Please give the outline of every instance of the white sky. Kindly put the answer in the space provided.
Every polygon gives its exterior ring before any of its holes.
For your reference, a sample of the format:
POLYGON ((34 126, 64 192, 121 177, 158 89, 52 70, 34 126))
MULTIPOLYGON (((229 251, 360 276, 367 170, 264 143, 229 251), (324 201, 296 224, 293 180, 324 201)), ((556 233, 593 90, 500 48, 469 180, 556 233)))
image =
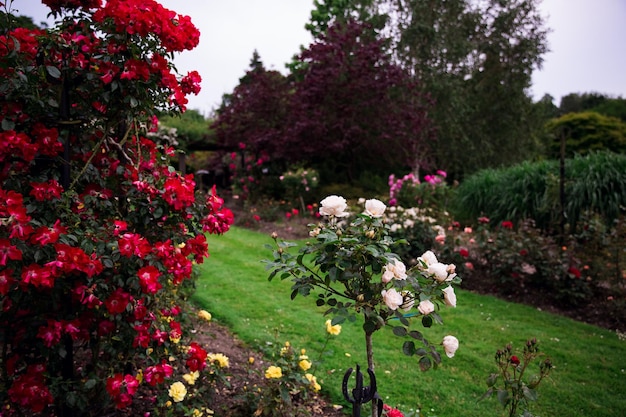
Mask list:
MULTIPOLYGON (((199 46, 178 56, 175 61, 178 71, 184 74, 196 69, 202 77, 202 92, 197 96, 189 96, 189 106, 206 115, 219 105, 223 94, 232 92, 248 68, 254 49, 258 51, 265 67, 286 73, 285 64, 298 52, 301 45, 308 46, 312 37, 303 27, 309 20, 314 0, 161 0, 162 5, 184 15, 189 15, 202 34, 199 46)), ((547 19, 547 25, 552 31, 548 37, 550 52, 545 55, 542 70, 534 72, 531 92, 536 101, 547 93, 553 96, 557 106, 561 97, 570 93, 596 92, 626 98, 626 0, 543 0, 541 4, 542 13, 547 19)), ((38 0, 14 0, 13 8, 19 10, 19 14, 31 16, 37 24, 46 19, 47 8, 38 0)))

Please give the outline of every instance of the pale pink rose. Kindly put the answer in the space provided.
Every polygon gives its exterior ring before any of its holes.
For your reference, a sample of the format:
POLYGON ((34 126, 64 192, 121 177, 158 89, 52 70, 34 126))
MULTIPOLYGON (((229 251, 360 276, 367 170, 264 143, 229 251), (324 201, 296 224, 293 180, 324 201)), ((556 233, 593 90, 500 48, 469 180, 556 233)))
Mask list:
POLYGON ((335 195, 331 195, 322 200, 320 203, 319 214, 327 216, 344 217, 349 215, 347 211, 347 203, 345 198, 335 195))
POLYGON ((459 342, 457 338, 453 336, 449 335, 448 335, 443 338, 442 344, 444 348, 446 355, 450 358, 452 358, 455 354, 455 353, 459 346, 459 342))
POLYGON ((426 315, 430 314, 430 313, 434 312, 435 308, 434 304, 429 300, 424 300, 419 303, 418 308, 421 314, 426 315))
POLYGON ((405 280, 407 277, 406 271, 406 267, 404 263, 398 260, 392 260, 382 269, 384 269, 382 277, 382 282, 387 283, 393 279, 400 280, 405 280))
POLYGON ((381 294, 385 303, 389 309, 393 310, 397 310, 403 303, 403 295, 396 290, 392 288, 392 289, 382 291, 381 294))
POLYGON ((375 218, 383 217, 381 216, 385 213, 386 206, 384 203, 379 200, 375 199, 370 199, 365 202, 365 214, 375 218))
POLYGON ((429 265, 427 271, 428 274, 433 275, 436 280, 440 282, 446 281, 449 275, 447 269, 448 265, 437 262, 429 265))
POLYGON ((438 243, 443 245, 445 242, 446 236, 444 235, 439 234, 435 237, 435 241, 438 243))
POLYGON ((418 261, 423 261, 427 266, 438 263, 438 261, 435 254, 431 251, 426 251, 419 259, 418 257, 418 261))
POLYGON ((464 265, 466 269, 470 270, 474 270, 474 267, 472 262, 466 262, 464 265))
POLYGON ((473 230, 472 229, 471 227, 466 227, 465 226, 464 231, 467 234, 471 234, 473 230))
POLYGON ((456 307, 457 299, 456 295, 454 291, 454 288, 450 286, 446 287, 442 291, 444 295, 444 300, 445 304, 452 307, 456 307))

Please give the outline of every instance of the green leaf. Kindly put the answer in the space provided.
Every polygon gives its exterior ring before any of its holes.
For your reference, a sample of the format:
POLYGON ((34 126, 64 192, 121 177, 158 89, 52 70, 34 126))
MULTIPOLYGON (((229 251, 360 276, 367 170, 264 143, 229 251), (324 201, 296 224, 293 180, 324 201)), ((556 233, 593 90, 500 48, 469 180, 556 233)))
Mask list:
POLYGON ((524 386, 523 389, 523 393, 525 398, 529 401, 537 401, 538 397, 538 395, 537 391, 526 386, 524 386))
POLYGON ((425 371, 429 370, 432 366, 432 363, 430 359, 426 355, 419 360, 419 364, 421 371, 425 371))
POLYGON ((496 384, 498 376, 498 374, 494 373, 493 373, 487 378, 486 382, 488 387, 492 387, 496 384))
POLYGON ((397 327, 393 327, 393 332, 396 336, 403 337, 407 335, 407 331, 404 327, 398 326, 397 327))
POLYGON ((61 76, 61 71, 57 68, 53 66, 46 66, 46 70, 48 74, 52 77, 56 79, 59 79, 61 76))
POLYGON ((4 131, 13 130, 15 127, 15 123, 12 121, 7 119, 3 119, 2 122, 2 128, 4 131))
POLYGON ((429 316, 424 316, 422 319, 422 325, 427 328, 429 328, 431 327, 433 323, 433 319, 429 316))
POLYGON ((90 379, 85 382, 84 387, 85 389, 89 390, 95 387, 97 382, 96 381, 95 379, 90 379))
POLYGON ((508 391, 507 390, 499 389, 497 392, 497 398, 500 403, 505 408, 509 401, 510 400, 508 391))
POLYGON ((363 327, 364 331, 367 333, 373 333, 376 329, 376 323, 372 320, 368 320, 364 322, 363 327))
POLYGON ((403 345, 402 349, 404 354, 408 356, 413 356, 415 353, 415 345, 413 341, 407 341, 403 343, 403 345))
POLYGON ((423 341, 424 339, 423 335, 418 331, 417 331, 414 330, 409 332, 409 336, 413 338, 418 340, 423 341))

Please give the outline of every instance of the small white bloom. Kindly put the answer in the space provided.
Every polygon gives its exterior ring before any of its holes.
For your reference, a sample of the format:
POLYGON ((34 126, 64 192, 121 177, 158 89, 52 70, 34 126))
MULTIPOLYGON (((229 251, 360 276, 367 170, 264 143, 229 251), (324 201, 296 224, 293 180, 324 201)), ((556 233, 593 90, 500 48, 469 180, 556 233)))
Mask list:
POLYGON ((419 303, 418 308, 421 314, 426 315, 430 314, 430 313, 434 312, 435 308, 434 304, 429 300, 424 300, 419 303))
POLYGON ((444 300, 445 304, 452 307, 456 307, 457 302, 457 298, 453 287, 449 286, 442 290, 444 295, 444 300))
POLYGON ((403 295, 396 290, 392 288, 392 289, 382 291, 381 294, 385 303, 389 309, 393 310, 397 310, 403 303, 403 295))
POLYGON ((438 261, 435 254, 431 251, 426 251, 419 259, 418 257, 418 261, 422 261, 428 266, 438 263, 438 261))
POLYGON ((347 203, 345 198, 335 195, 331 195, 322 200, 320 203, 319 213, 322 215, 327 216, 344 217, 350 215, 346 212, 347 208, 347 203))
POLYGON ((459 346, 459 342, 457 338, 453 336, 449 335, 448 335, 443 338, 442 344, 444 348, 446 355, 450 358, 452 358, 455 354, 455 353, 459 346))
POLYGON ((427 271, 427 273, 434 276, 437 281, 442 282, 447 280, 448 276, 448 265, 437 262, 429 265, 427 271))
POLYGON ((387 283, 393 279, 400 280, 405 280, 407 277, 406 271, 406 267, 404 263, 398 260, 392 260, 382 269, 384 269, 382 277, 382 282, 387 283))
POLYGON ((381 216, 385 213, 386 206, 384 203, 379 200, 375 199, 370 199, 365 202, 365 214, 375 218, 383 217, 381 216))

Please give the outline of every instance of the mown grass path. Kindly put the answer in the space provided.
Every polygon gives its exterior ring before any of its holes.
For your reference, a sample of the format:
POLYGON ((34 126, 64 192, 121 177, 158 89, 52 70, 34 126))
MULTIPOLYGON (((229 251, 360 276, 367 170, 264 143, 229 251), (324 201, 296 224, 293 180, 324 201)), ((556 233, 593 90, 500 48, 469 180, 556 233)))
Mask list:
MULTIPOLYGON (((423 417, 461 416, 468 417, 502 416, 501 408, 495 399, 476 402, 486 390, 485 378, 495 370, 494 353, 508 343, 521 349, 528 338, 535 337, 540 341, 541 350, 549 355, 556 367, 550 378, 539 387, 539 400, 533 407, 534 414, 544 417, 557 416, 609 417, 626 415, 626 340, 620 340, 616 333, 532 308, 460 290, 458 294, 458 308, 441 311, 445 325, 424 329, 416 323, 415 328, 423 332, 428 339, 438 343, 447 333, 459 337, 461 347, 453 359, 445 357, 439 369, 421 373, 415 359, 406 356, 400 351, 404 339, 394 336, 390 329, 383 329, 374 335, 374 352, 380 393, 388 404, 401 407, 403 411, 420 409, 423 417)), ((246 343, 255 348, 290 341, 294 347, 307 349, 307 354, 315 361, 326 339, 323 310, 315 306, 313 297, 290 300, 290 281, 268 281, 263 259, 269 259, 272 253, 263 246, 273 242, 268 235, 240 228, 233 228, 224 236, 209 236, 210 259, 203 265, 194 301, 211 312, 217 320, 225 324, 246 343)), ((343 403, 340 392, 343 375, 347 368, 366 363, 363 333, 358 322, 344 324, 340 335, 332 338, 315 372, 321 380, 324 392, 336 403, 343 403)))

